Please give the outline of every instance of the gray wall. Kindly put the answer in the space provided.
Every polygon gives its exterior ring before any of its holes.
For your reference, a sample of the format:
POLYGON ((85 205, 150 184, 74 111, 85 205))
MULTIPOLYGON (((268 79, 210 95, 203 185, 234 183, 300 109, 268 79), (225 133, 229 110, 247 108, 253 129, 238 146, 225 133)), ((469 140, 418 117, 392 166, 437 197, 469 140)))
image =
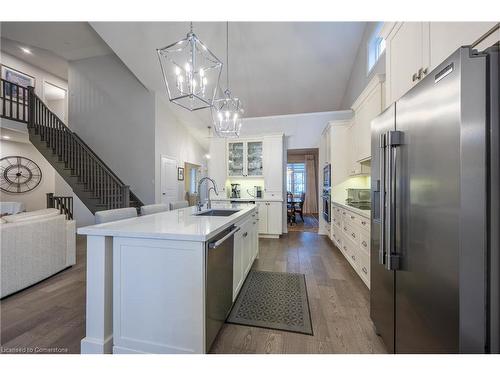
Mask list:
POLYGON ((385 74, 385 54, 384 52, 369 74, 367 76, 367 46, 370 38, 379 24, 378 22, 368 22, 365 28, 362 40, 359 46, 355 60, 348 83, 342 102, 342 108, 347 109, 351 107, 351 106, 375 74, 385 74))
POLYGON ((154 140, 155 132, 155 96, 144 87, 120 60, 113 54, 69 62, 69 122, 69 127, 76 132, 125 183, 130 185, 132 191, 146 204, 155 202, 154 140))

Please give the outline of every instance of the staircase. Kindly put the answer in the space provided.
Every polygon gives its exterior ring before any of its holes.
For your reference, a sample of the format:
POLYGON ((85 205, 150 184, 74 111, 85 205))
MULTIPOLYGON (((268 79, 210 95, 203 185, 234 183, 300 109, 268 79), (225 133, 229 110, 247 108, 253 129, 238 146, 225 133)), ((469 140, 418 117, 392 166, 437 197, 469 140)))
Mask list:
POLYGON ((133 207, 138 208, 143 205, 139 198, 130 191, 129 186, 124 184, 119 178, 79 136, 73 132, 52 112, 48 108, 34 92, 33 86, 26 88, 5 80, 1 78, 0 97, 0 117, 15 121, 26 123, 30 141, 70 186, 78 197, 93 214, 97 211, 126 207, 133 207))

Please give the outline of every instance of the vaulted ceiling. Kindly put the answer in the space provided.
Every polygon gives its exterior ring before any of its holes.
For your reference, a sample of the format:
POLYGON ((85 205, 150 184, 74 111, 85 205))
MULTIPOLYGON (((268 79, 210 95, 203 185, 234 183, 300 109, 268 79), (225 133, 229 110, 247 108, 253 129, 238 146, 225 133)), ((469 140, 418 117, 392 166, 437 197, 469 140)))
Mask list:
MULTIPOLYGON (((230 22, 229 27, 230 85, 232 92, 242 100, 245 110, 245 117, 255 117, 339 110, 349 79, 354 61, 366 24, 362 22, 230 22)), ((58 22, 10 23, 1 23, 3 49, 62 77, 66 68, 63 62, 114 52, 140 81, 149 89, 160 94, 179 121, 183 123, 201 140, 207 136, 207 128, 211 123, 210 111, 204 110, 191 113, 167 101, 165 87, 156 53, 156 49, 185 37, 189 29, 189 22, 93 22, 89 24, 82 22, 58 22), (10 41, 14 41, 38 49, 34 56, 22 55, 17 44, 10 41)), ((226 57, 226 22, 194 22, 194 31, 205 44, 224 62, 226 57)), ((225 83, 225 69, 220 80, 225 83)))
MULTIPOLYGON (((339 110, 351 71, 366 23, 359 22, 230 22, 229 27, 229 57, 230 85, 232 92, 242 100, 245 110, 245 117, 254 117, 339 110)), ((189 30, 189 22, 94 22, 90 24, 102 38, 145 86, 165 96, 165 88, 156 52, 157 49, 183 38, 189 30)), ((226 24, 222 22, 194 23, 194 32, 221 60, 226 61, 226 24)), ((210 123, 210 113, 206 110, 191 113, 170 103, 176 117, 201 136, 206 136, 206 128, 210 123)), ((225 83, 225 71, 220 79, 225 83)))

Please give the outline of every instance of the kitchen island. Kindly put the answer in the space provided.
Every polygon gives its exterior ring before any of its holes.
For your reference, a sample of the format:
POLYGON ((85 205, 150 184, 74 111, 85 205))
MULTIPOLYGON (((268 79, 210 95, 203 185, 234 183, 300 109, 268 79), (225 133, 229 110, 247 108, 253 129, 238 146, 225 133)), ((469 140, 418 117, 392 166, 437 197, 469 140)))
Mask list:
POLYGON ((231 306, 254 260, 258 256, 257 219, 255 206, 228 204, 210 213, 208 209, 201 213, 210 215, 202 216, 192 207, 80 228, 77 233, 87 235, 87 273, 86 336, 81 342, 81 353, 206 353, 231 306), (216 213, 228 216, 210 216, 216 213))

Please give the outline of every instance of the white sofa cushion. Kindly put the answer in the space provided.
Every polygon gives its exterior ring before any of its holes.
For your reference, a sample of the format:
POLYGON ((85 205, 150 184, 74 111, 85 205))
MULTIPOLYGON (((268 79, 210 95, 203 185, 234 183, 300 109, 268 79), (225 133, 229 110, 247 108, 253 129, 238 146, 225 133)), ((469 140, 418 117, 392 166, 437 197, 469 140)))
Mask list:
POLYGON ((67 232, 66 220, 64 215, 57 215, 42 218, 38 220, 23 221, 1 226, 1 289, 0 298, 8 295, 44 279, 63 269, 68 266, 67 240, 66 236, 67 232))
POLYGON ((29 212, 13 215, 4 216, 4 220, 9 223, 22 222, 22 221, 35 220, 53 216, 60 215, 60 211, 54 208, 49 208, 51 209, 47 209, 29 212))

